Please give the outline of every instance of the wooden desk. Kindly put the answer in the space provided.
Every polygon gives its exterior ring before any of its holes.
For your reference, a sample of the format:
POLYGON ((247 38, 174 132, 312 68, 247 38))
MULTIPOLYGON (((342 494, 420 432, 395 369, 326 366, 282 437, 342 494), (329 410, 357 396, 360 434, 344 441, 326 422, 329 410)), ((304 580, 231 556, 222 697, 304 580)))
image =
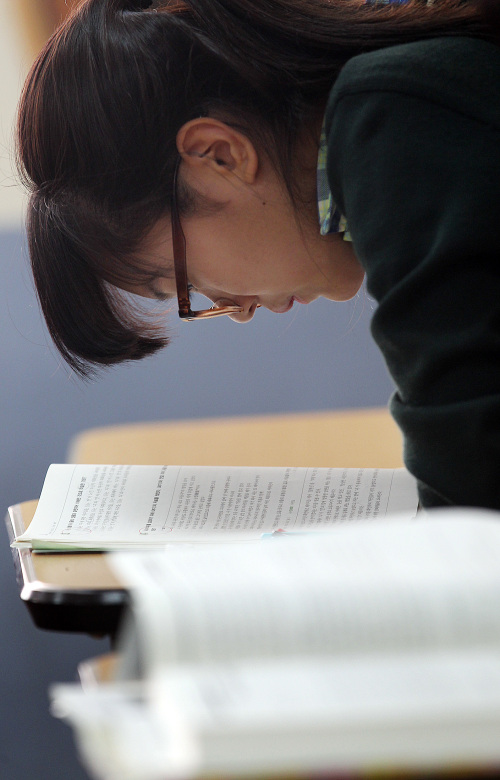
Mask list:
MULTIPOLYGON (((37 553, 27 549, 12 548, 15 568, 21 598, 25 603, 36 625, 43 629, 84 633, 100 636, 115 635, 123 612, 128 600, 128 593, 116 578, 107 564, 107 555, 103 553, 37 553)), ((10 507, 7 513, 6 522, 10 540, 24 531, 30 524, 38 502, 30 501, 10 507)))
POLYGON ((217 465, 246 466, 278 466, 359 468, 363 467, 396 468, 403 466, 403 446, 401 433, 386 407, 371 409, 362 409, 165 421, 109 426, 83 431, 71 441, 67 461, 77 463, 217 465))
MULTIPOLYGON (((81 432, 72 442, 69 461, 79 463, 182 463, 188 465, 223 465, 347 467, 379 467, 396 468, 403 465, 401 435, 387 409, 368 409, 165 422, 114 426, 81 432)), ((30 549, 13 550, 21 595, 38 627, 48 629, 114 636, 127 599, 127 593, 111 573, 103 553, 33 553, 30 549)), ((36 505, 35 501, 10 507, 6 523, 11 538, 23 532, 32 520, 36 505)))

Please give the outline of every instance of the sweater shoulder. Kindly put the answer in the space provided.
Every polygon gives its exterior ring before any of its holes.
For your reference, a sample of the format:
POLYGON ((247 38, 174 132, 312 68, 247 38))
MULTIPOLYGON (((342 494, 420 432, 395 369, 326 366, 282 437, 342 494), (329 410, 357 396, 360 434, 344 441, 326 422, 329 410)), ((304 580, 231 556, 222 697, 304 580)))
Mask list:
POLYGON ((332 88, 327 105, 327 125, 339 101, 348 96, 388 93, 401 94, 437 103, 452 110, 463 113, 500 129, 500 47, 482 40, 463 37, 440 38, 393 46, 357 56, 347 62, 332 88))

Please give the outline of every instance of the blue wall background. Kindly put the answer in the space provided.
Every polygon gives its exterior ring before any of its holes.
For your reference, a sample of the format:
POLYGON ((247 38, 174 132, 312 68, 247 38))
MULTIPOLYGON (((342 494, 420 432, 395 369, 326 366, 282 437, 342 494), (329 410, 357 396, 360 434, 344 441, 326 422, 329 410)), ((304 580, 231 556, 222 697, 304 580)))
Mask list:
MULTIPOLYGON (((184 325, 171 316, 172 345, 160 355, 141 363, 120 367, 101 375, 97 380, 86 385, 71 375, 50 346, 38 309, 27 265, 23 234, 17 232, 0 234, 1 403, 0 408, 0 512, 11 504, 38 497, 48 464, 64 460, 70 438, 80 430, 101 425, 146 420, 242 415, 385 405, 393 386, 368 331, 374 305, 363 290, 354 301, 342 304, 320 301, 306 307, 296 305, 286 316, 259 311, 250 325, 240 326, 225 319, 184 325)), ((42 632, 34 628, 18 594, 6 532, 2 524, 0 551, 0 654, 0 775, 3 780, 82 780, 88 776, 78 764, 70 729, 49 715, 47 689, 51 682, 74 679, 78 662, 107 650, 107 643, 84 637, 42 632)))

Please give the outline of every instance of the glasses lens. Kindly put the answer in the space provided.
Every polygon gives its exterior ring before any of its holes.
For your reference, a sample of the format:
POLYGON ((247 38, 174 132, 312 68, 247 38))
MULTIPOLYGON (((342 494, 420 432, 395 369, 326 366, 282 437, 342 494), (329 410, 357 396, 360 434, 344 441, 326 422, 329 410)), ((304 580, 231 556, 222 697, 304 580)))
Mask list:
POLYGON ((206 319, 219 316, 233 314, 241 312, 241 308, 237 304, 217 306, 211 300, 200 293, 189 291, 190 301, 190 308, 194 316, 191 318, 184 318, 188 321, 191 319, 206 319))
POLYGON ((213 303, 211 300, 200 293, 193 291, 189 290, 189 294, 190 306, 193 311, 209 309, 213 307, 213 303))

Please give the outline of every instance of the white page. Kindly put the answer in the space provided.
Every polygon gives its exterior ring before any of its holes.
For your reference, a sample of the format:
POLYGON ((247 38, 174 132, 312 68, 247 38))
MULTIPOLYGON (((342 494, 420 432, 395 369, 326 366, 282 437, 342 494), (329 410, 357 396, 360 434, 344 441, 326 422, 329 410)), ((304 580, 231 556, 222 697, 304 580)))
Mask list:
POLYGON ((199 777, 204 773, 218 778, 252 774, 267 777, 277 770, 285 775, 292 765, 295 775, 310 776, 311 770, 442 769, 489 766, 500 760, 500 658, 497 651, 479 650, 471 655, 455 652, 337 660, 327 657, 177 666, 160 670, 154 678, 135 690, 124 684, 102 685, 85 692, 78 685, 53 685, 51 692, 53 713, 68 720, 75 728, 80 751, 93 776, 107 780, 161 780, 199 777))
POLYGON ((386 521, 342 526, 321 535, 277 536, 256 545, 170 547, 163 553, 112 555, 110 561, 123 581, 132 589, 135 625, 132 629, 139 641, 140 668, 147 670, 167 663, 239 658, 243 656, 278 656, 331 653, 367 653, 482 644, 500 646, 500 516, 496 513, 441 512, 409 524, 386 521))
POLYGON ((430 725, 454 714, 459 720, 485 710, 494 711, 500 727, 500 651, 480 648, 471 654, 461 650, 379 655, 370 658, 359 656, 336 658, 327 656, 274 659, 255 659, 215 664, 180 664, 173 667, 164 667, 146 681, 145 689, 158 712, 168 714, 168 704, 174 699, 186 718, 199 730, 219 730, 236 731, 249 728, 264 730, 283 722, 310 727, 327 719, 338 728, 361 722, 367 723, 409 721, 424 714, 430 725))
POLYGON ((60 684, 51 687, 52 714, 69 722, 75 729, 76 742, 83 764, 95 780, 167 780, 171 778, 182 780, 194 777, 199 766, 199 754, 193 735, 173 725, 167 737, 144 696, 143 686, 138 686, 134 689, 127 685, 102 685, 87 691, 77 684, 60 684))
POLYGON ((340 523, 384 516, 388 513, 406 510, 409 518, 415 514, 417 502, 415 480, 403 469, 335 469, 157 466, 130 466, 55 464, 49 468, 35 516, 27 533, 18 538, 17 542, 37 540, 37 548, 56 543, 86 549, 135 545, 146 547, 178 541, 217 541, 258 539, 262 534, 280 530, 296 531, 319 530, 340 523))
POLYGON ((230 664, 208 665, 181 665, 173 669, 165 668, 149 682, 148 689, 152 705, 166 736, 175 724, 198 736, 205 771, 262 770, 281 764, 293 757, 293 765, 304 767, 361 767, 384 761, 388 766, 429 767, 462 762, 472 764, 500 759, 500 652, 480 649, 470 655, 457 651, 436 653, 390 654, 386 657, 337 659, 328 657, 270 660, 244 660, 230 664))

